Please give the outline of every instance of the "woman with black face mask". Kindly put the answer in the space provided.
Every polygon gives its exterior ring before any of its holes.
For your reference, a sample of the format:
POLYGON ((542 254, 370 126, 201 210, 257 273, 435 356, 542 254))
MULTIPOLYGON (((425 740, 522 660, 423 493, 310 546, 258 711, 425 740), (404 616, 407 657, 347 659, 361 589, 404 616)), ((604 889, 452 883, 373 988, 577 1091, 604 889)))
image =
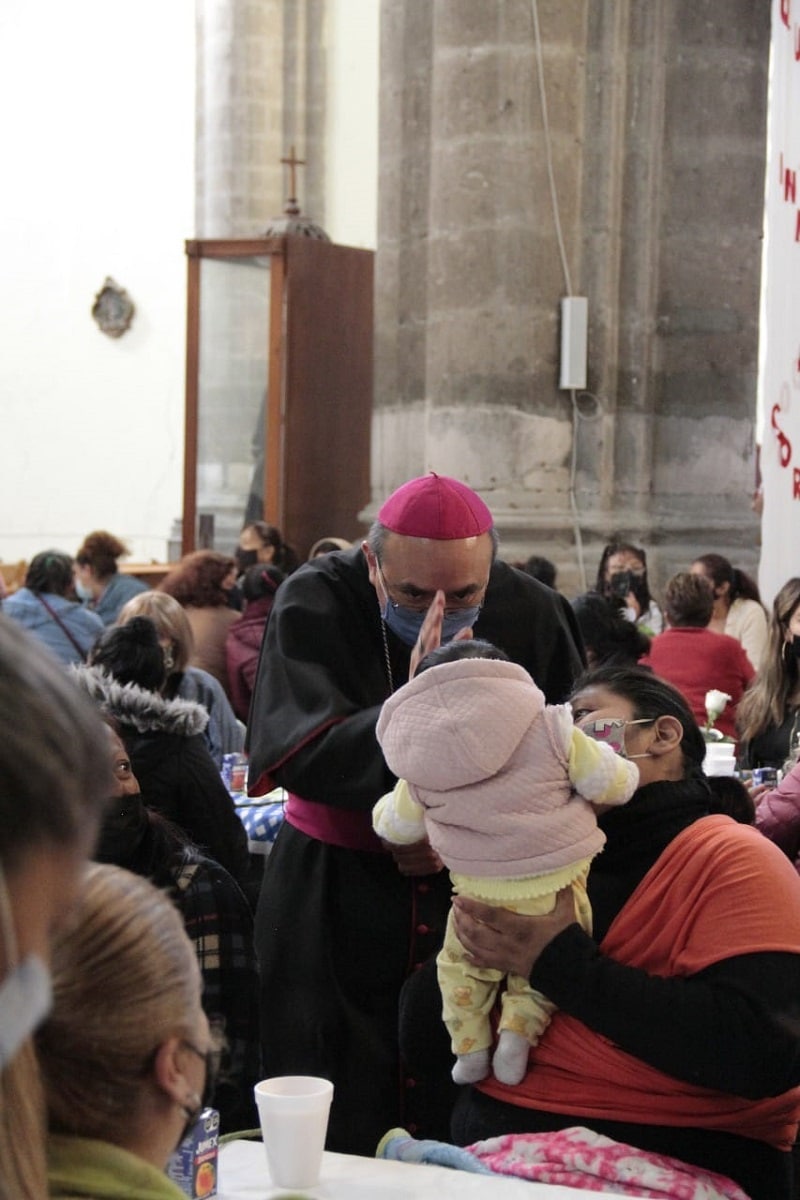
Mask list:
POLYGON ((224 1031, 224 1044, 211 1104, 219 1111, 222 1132, 254 1127, 258 1122, 253 1095, 254 1084, 261 1078, 257 966, 253 940, 253 915, 246 898, 231 875, 215 861, 202 853, 181 830, 144 805, 125 745, 109 721, 115 787, 94 856, 100 862, 116 865, 145 877, 167 893, 181 915, 187 933, 193 945, 203 978, 202 1004, 210 1023, 224 1031))
POLYGON ((645 549, 619 541, 612 541, 604 548, 598 568, 595 590, 615 604, 626 619, 634 623, 646 636, 653 637, 663 632, 663 616, 649 589, 645 549))
POLYGON ((756 678, 740 702, 737 713, 737 724, 742 742, 740 762, 747 768, 772 767, 789 770, 800 755, 800 578, 795 577, 788 580, 775 597, 769 624, 767 643, 756 678))
POLYGON ((237 569, 240 576, 251 566, 258 564, 269 565, 277 568, 287 576, 299 566, 299 561, 293 548, 283 541, 283 537, 279 529, 262 521, 256 521, 245 526, 240 533, 238 545, 235 551, 237 569))
POLYGON ((36 1037, 49 1125, 48 1183, 50 1196, 60 1200, 80 1196, 88 1200, 104 1200, 124 1196, 146 1196, 151 1200, 181 1200, 183 1192, 164 1175, 169 1158, 203 1108, 212 1085, 216 1048, 201 1002, 201 975, 178 913, 166 897, 148 881, 115 867, 95 864, 87 869, 77 906, 76 917, 55 944, 53 956, 53 1012, 36 1037))

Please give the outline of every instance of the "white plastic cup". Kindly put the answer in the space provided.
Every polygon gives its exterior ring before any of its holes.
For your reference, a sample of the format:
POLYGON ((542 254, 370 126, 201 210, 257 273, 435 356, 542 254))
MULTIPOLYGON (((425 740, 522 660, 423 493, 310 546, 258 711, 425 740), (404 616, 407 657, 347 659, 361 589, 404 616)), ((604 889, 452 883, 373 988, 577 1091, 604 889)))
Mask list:
POLYGON ((736 759, 735 754, 736 746, 732 743, 711 742, 706 744, 706 754, 703 766, 706 776, 715 776, 730 775, 734 774, 736 759))
POLYGON ((318 1183, 334 1085, 326 1079, 309 1076, 283 1076, 264 1080, 255 1085, 255 1096, 271 1179, 274 1186, 295 1189, 312 1188, 318 1183))

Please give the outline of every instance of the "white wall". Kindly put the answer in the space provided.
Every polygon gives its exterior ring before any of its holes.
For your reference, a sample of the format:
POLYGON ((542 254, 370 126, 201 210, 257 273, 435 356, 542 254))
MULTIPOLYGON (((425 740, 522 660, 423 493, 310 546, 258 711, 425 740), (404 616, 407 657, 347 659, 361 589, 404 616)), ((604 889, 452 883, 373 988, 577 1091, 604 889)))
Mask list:
MULTIPOLYGON (((106 527, 129 543, 134 561, 165 560, 173 523, 182 510, 185 325, 185 239, 194 235, 195 53, 194 0, 0 0, 0 232, 0 559, 12 563, 52 546, 73 553, 89 530, 106 527), (117 340, 102 334, 89 313, 107 275, 128 291, 137 308, 131 329, 117 340)), ((326 13, 329 71, 326 226, 336 242, 367 247, 376 246, 377 192, 378 0, 327 0, 326 13)))
POLYGON ((379 0, 326 0, 326 38, 328 58, 328 80, 326 154, 326 230, 335 242, 374 250, 377 245, 378 140, 379 0))
POLYGON ((90 528, 108 528, 129 542, 135 559, 164 558, 172 521, 181 512, 185 286, 184 239, 193 235, 194 71, 194 0, 140 0, 134 4, 103 0, 3 0, 0 10, 0 162, 2 166, 0 301, 0 558, 11 562, 52 546, 73 552, 90 528), (127 290, 137 308, 131 329, 118 340, 101 333, 89 312, 107 274, 127 290))

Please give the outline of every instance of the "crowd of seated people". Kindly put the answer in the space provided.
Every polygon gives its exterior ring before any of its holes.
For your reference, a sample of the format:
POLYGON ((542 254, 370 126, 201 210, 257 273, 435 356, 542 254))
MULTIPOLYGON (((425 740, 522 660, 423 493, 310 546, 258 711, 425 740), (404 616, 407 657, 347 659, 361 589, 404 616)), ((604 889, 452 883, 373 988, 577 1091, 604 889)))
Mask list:
MULTIPOLYGON (((261 520, 244 525, 232 556, 209 550, 195 551, 169 567, 153 588, 118 563, 130 553, 125 543, 109 531, 97 530, 85 536, 74 557, 56 549, 34 554, 26 568, 23 586, 7 585, 0 575, 0 601, 7 616, 29 629, 67 666, 85 661, 106 627, 122 624, 136 616, 147 616, 156 623, 163 646, 167 673, 162 692, 167 699, 179 698, 199 702, 210 714, 203 736, 214 761, 220 766, 224 755, 243 751, 255 665, 276 586, 301 564, 295 549, 285 541, 279 529, 261 520)), ((307 558, 350 549, 354 543, 337 536, 325 536, 314 542, 307 558)))
MULTIPOLYGON (((0 752, 0 1160, 5 1165, 0 1197, 72 1196, 96 1167, 133 1179, 152 1170, 153 1196, 173 1197, 163 1167, 189 1121, 207 1097, 219 1106, 226 1131, 255 1124, 251 1088, 260 1074, 258 969, 253 937, 254 885, 244 829, 218 771, 224 754, 241 750, 263 635, 277 591, 298 560, 255 525, 244 531, 235 557, 199 551, 155 591, 139 583, 124 598, 116 563, 126 547, 103 530, 87 536, 76 559, 53 550, 32 557, 23 587, 4 599, 0 623, 0 706, 15 734, 0 752), (219 632, 214 633, 217 674, 197 666, 193 609, 225 610, 224 670, 219 668, 219 632), (126 1078, 118 1064, 150 1036, 153 1020, 160 1031, 146 1070, 126 1078), (123 1011, 136 1010, 108 1039, 87 1036, 91 1015, 123 1011), (28 1011, 3 1005, 5 984, 27 988, 28 1011), (101 1123, 91 1099, 99 1086, 118 1096, 101 1123), (35 888, 56 915, 47 920, 24 900, 35 888), (32 800, 22 823, 16 809, 21 779, 32 800), (67 1065, 78 1058, 87 1071, 73 1080, 67 1065), (81 917, 58 930, 70 908, 81 917)), ((507 919, 462 903, 459 936, 477 961, 522 973, 559 1008, 520 1086, 500 1091, 490 1082, 458 1090, 448 1137, 463 1144, 497 1133, 542 1130, 577 1123, 731 1176, 755 1199, 789 1200, 791 1171, 790 1136, 799 1112, 800 1048, 795 1032, 800 967, 800 796, 800 578, 787 581, 766 616, 751 580, 718 555, 701 554, 654 598, 642 548, 615 540, 602 553, 596 589, 571 601, 591 669, 571 697, 576 720, 620 722, 623 748, 641 769, 640 789, 627 807, 600 817, 607 844, 589 874, 595 932, 583 933, 559 904, 551 917, 507 919), (786 777, 768 789, 702 775, 705 687, 731 693, 719 731, 741 742, 739 767, 776 766, 786 777), (697 871, 692 939, 680 944, 681 868, 697 871), (634 1111, 620 1057, 632 1062, 649 1096, 647 1111, 634 1111), (603 1092, 604 1117, 592 1109, 593 1088, 603 1092), (708 817, 704 843, 694 836, 696 820, 708 817), (692 1111, 691 1130, 671 1113, 692 1111), (781 930, 769 921, 778 901, 781 930), (735 915, 747 906, 746 929, 735 915)), ((436 1008, 419 984, 400 1006, 410 1056, 435 1046, 436 1008)), ((526 570, 552 589, 556 580, 531 559, 526 570)), ((342 555, 350 545, 328 537, 318 553, 342 555)), ((437 1069, 435 1053, 418 1075, 437 1069)))

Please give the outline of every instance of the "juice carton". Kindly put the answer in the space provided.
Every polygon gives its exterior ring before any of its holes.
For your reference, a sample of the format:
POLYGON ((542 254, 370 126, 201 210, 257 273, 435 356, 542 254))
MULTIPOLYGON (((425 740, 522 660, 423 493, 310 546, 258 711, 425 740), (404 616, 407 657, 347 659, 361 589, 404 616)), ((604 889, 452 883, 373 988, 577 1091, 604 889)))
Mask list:
POLYGON ((222 779, 231 794, 241 794, 245 792, 247 784, 247 777, 248 759, 246 754, 239 752, 232 752, 223 755, 221 770, 222 779))
POLYGON ((167 1176, 176 1183, 190 1200, 204 1200, 217 1194, 217 1168, 219 1133, 219 1114, 216 1109, 206 1108, 200 1114, 197 1120, 172 1156, 167 1168, 167 1176))

